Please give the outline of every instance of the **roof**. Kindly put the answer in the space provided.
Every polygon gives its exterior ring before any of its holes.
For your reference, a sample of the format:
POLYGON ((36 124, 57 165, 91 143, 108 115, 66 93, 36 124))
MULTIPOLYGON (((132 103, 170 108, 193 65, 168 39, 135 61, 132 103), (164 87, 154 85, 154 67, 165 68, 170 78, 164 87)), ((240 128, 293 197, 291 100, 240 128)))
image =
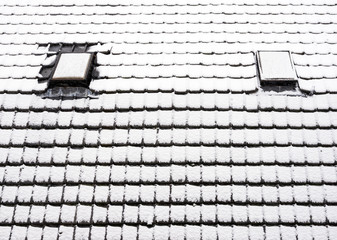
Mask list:
POLYGON ((336 42, 337 2, 332 0, 236 1, 205 0, 135 1, 44 1, 21 0, 0 2, 0 239, 172 239, 337 239, 337 233, 337 148, 337 46, 336 42), (55 47, 60 44, 89 44, 88 51, 97 53, 89 97, 52 98, 45 94, 48 82, 39 80, 42 66, 49 66, 55 62, 55 47), (260 86, 255 55, 258 50, 291 50, 299 82, 295 89, 267 89, 260 86))

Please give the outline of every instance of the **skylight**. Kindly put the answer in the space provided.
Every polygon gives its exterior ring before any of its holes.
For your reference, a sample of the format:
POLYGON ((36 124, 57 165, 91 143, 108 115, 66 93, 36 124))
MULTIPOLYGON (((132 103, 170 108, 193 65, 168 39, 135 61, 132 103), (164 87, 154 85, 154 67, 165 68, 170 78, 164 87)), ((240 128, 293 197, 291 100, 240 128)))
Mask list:
POLYGON ((93 57, 93 54, 89 53, 61 53, 54 73, 50 81, 53 85, 57 83, 71 85, 88 85, 88 77, 93 57))
POLYGON ((291 56, 290 51, 257 51, 257 57, 261 83, 286 82, 293 82, 297 81, 297 77, 296 73, 291 56))

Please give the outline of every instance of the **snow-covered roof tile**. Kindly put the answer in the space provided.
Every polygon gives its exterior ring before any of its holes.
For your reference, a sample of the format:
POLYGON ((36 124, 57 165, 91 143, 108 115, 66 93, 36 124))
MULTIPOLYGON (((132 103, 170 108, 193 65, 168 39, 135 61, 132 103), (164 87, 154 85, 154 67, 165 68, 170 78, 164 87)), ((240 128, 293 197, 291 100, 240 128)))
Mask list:
POLYGON ((291 239, 337 239, 336 181, 337 131, 336 36, 336 4, 335 0, 315 1, 292 0, 252 1, 190 0, 128 1, 41 1, 22 0, 0 2, 0 184, 0 236, 4 239, 40 238, 61 239, 291 239), (94 53, 96 57, 87 96, 71 96, 71 91, 64 90, 65 95, 57 96, 61 91, 47 92, 49 72, 55 65, 57 53, 66 51, 94 53), (260 86, 256 60, 256 51, 290 51, 298 79, 298 85, 293 88, 260 86))

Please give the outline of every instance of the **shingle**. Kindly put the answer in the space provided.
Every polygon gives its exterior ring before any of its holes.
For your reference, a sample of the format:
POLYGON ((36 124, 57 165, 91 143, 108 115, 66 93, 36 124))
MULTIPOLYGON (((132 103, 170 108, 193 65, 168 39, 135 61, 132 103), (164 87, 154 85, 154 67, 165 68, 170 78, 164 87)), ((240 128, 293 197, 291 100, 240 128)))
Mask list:
POLYGON ((87 118, 87 123, 88 127, 97 127, 95 128, 99 127, 102 117, 101 118, 101 114, 99 111, 98 113, 94 112, 92 113, 90 113, 87 118))
POLYGON ((85 137, 84 142, 85 144, 90 146, 90 145, 94 146, 97 145, 99 136, 99 132, 96 130, 87 130, 85 133, 85 137))
MULTIPOLYGON (((58 186, 54 187, 50 187, 48 193, 48 200, 52 203, 60 203, 62 198, 63 188, 64 187, 58 186)), ((52 215, 54 218, 55 214, 55 211, 52 211, 52 215)), ((59 213, 58 216, 59 218, 59 213)))
POLYGON ((104 98, 92 98, 94 99, 90 99, 89 104, 89 110, 92 111, 98 111, 102 109, 103 99, 104 98))
MULTIPOLYGON (((47 197, 48 189, 47 187, 43 186, 34 186, 32 200, 37 203, 45 202, 47 197)), ((36 217, 36 221, 41 221, 41 218, 36 217)))
POLYGON ((12 131, 11 139, 11 143, 14 145, 23 145, 25 141, 26 135, 26 130, 21 130, 17 129, 19 130, 12 131))
POLYGON ((2 136, 0 141, 0 145, 7 146, 9 145, 11 137, 12 132, 11 130, 7 130, 4 129, 0 130, 0 135, 2 136))
POLYGON ((30 216, 29 221, 33 223, 41 223, 42 220, 44 215, 45 215, 45 206, 39 206, 36 205, 32 206, 30 213, 30 216))
POLYGON ((19 238, 23 235, 26 235, 27 231, 27 227, 23 226, 14 226, 12 230, 12 232, 11 236, 14 238, 19 238))
POLYGON ((75 238, 78 239, 85 238, 89 238, 90 231, 89 230, 91 229, 87 228, 83 228, 77 227, 75 231, 75 238))
POLYGON ((62 204, 61 214, 60 218, 62 222, 69 223, 74 223, 75 216, 76 206, 73 206, 64 204, 63 206, 62 204))
POLYGON ((79 187, 77 186, 69 186, 65 187, 63 192, 63 196, 62 198, 65 203, 69 203, 74 202, 76 201, 78 197, 79 187))
POLYGON ((37 238, 42 237, 42 228, 36 227, 29 227, 27 233, 27 237, 31 238, 29 239, 35 239, 33 238, 39 239, 37 238))
POLYGON ((125 192, 124 199, 129 202, 138 202, 139 200, 139 192, 140 188, 137 186, 126 186, 125 188, 125 192))
POLYGON ((18 195, 18 202, 20 202, 27 203, 31 201, 31 199, 33 188, 32 186, 21 186, 20 188, 19 186, 18 195))
POLYGON ((174 111, 173 114, 173 122, 171 119, 171 124, 175 126, 185 126, 186 124, 187 116, 187 112, 185 111, 174 111))
POLYGON ((303 126, 302 118, 303 114, 299 114, 295 112, 287 112, 287 122, 288 126, 292 127, 296 128, 294 127, 298 128, 303 126))
POLYGON ((17 223, 26 223, 28 219, 29 215, 30 207, 28 206, 17 206, 15 211, 14 220, 17 223))
POLYGON ((118 112, 116 116, 116 125, 119 126, 123 126, 125 127, 129 125, 129 112, 118 112))

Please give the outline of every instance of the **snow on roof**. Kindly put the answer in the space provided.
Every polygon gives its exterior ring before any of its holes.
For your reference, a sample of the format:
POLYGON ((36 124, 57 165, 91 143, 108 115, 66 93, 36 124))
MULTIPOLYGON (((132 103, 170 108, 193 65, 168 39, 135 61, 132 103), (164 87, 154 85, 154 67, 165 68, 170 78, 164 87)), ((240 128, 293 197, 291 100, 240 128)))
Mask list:
POLYGON ((337 239, 337 168, 337 46, 336 42, 337 2, 332 0, 319 1, 289 0, 256 1, 184 0, 139 1, 132 0, 112 2, 107 0, 65 1, 20 0, 0 2, 0 239, 74 239, 234 239, 337 239), (56 60, 51 45, 91 43, 88 52, 97 52, 95 67, 89 88, 94 95, 82 98, 50 98, 43 95, 47 88, 47 81, 38 81, 42 65, 50 65, 56 60), (262 89, 259 84, 256 62, 257 50, 279 50, 291 52, 298 78, 298 87, 294 89, 262 89))

